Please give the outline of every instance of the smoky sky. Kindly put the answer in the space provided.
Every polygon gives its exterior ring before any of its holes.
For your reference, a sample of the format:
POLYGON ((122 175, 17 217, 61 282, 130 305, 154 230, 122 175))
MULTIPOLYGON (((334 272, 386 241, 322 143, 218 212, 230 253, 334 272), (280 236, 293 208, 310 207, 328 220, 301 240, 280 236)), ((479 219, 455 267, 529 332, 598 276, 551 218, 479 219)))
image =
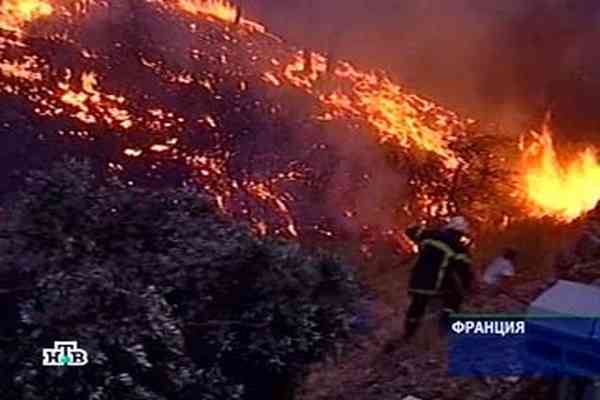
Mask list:
POLYGON ((397 80, 417 92, 461 113, 487 121, 499 123, 509 130, 521 129, 524 125, 539 122, 545 112, 551 109, 556 123, 574 139, 589 136, 589 132, 600 132, 600 118, 596 117, 595 105, 600 99, 600 49, 596 46, 600 39, 600 2, 593 0, 379 0, 375 1, 357 0, 243 0, 242 7, 248 14, 266 22, 270 29, 299 47, 306 47, 330 53, 337 58, 349 59, 363 68, 383 68, 397 80))

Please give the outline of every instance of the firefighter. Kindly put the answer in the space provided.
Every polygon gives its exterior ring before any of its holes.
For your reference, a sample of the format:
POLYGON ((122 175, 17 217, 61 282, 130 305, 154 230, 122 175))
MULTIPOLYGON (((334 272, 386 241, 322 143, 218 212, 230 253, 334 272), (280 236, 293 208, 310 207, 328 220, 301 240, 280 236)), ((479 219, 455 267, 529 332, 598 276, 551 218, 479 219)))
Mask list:
POLYGON ((433 297, 441 296, 443 300, 443 311, 440 321, 440 328, 446 331, 449 314, 459 312, 465 293, 469 290, 473 279, 469 254, 467 246, 463 241, 469 232, 469 226, 465 218, 460 216, 452 218, 442 230, 429 230, 422 227, 411 227, 406 232, 407 236, 417 244, 419 249, 418 257, 411 273, 409 285, 409 293, 412 297, 410 306, 408 308, 405 321, 404 342, 408 341, 413 337, 426 310, 428 304, 433 297))

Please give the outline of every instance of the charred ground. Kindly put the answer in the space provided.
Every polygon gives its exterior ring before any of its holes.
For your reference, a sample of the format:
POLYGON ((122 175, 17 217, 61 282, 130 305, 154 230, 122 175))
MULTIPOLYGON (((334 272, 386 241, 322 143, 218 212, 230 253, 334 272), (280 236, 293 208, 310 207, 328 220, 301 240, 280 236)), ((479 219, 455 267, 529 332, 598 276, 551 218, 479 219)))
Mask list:
MULTIPOLYGON (((506 188, 497 187, 499 177, 506 177, 497 152, 501 140, 480 132, 429 101, 406 94, 406 104, 417 113, 413 123, 431 131, 433 152, 410 143, 410 136, 401 137, 394 121, 369 110, 368 105, 346 109, 325 96, 330 88, 351 93, 370 83, 403 97, 402 92, 376 75, 362 75, 346 67, 346 80, 297 71, 298 52, 272 35, 181 12, 168 4, 137 1, 104 3, 75 3, 51 18, 34 21, 24 33, 5 32, 2 37, 3 74, 1 139, 5 150, 1 163, 7 172, 39 168, 67 154, 91 157, 103 173, 121 175, 137 185, 167 185, 191 179, 209 193, 224 212, 239 220, 246 220, 257 232, 316 242, 355 241, 354 253, 373 257, 375 241, 392 243, 388 256, 404 246, 398 230, 408 220, 441 216, 456 209, 486 220, 501 220, 506 211, 492 206, 492 197, 506 188), (446 165, 455 158, 461 163, 460 174, 446 165), (384 130, 373 136, 373 128, 384 130)), ((4 193, 14 191, 19 181, 6 174, 1 182, 4 193)))

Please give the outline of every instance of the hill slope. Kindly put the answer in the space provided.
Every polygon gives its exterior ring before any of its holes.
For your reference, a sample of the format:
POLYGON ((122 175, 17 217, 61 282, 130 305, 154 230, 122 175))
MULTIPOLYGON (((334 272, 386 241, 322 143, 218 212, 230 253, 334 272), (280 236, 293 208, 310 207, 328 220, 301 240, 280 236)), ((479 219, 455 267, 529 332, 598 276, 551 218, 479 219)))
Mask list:
MULTIPOLYGON (((390 242, 400 251, 406 248, 398 228, 418 218, 444 215, 458 206, 480 218, 490 217, 481 211, 495 202, 495 181, 478 179, 499 157, 490 141, 475 141, 472 123, 392 82, 382 73, 360 71, 344 61, 328 68, 326 58, 312 53, 310 70, 302 64, 307 55, 292 48, 258 24, 242 17, 236 24, 236 10, 218 2, 109 1, 51 2, 29 0, 31 4, 13 0, 0 11, 0 86, 3 105, 0 120, 2 146, 7 149, 0 161, 7 171, 43 166, 65 153, 91 156, 103 171, 130 177, 134 184, 163 185, 190 178, 211 195, 222 210, 237 219, 246 221, 258 232, 319 242, 357 240, 356 253, 373 256, 373 242, 390 242), (480 202, 473 202, 472 188, 484 194, 480 202), (206 4, 222 4, 222 8, 208 9, 206 4)), ((3 192, 11 191, 19 182, 4 177, 0 182, 3 192)))

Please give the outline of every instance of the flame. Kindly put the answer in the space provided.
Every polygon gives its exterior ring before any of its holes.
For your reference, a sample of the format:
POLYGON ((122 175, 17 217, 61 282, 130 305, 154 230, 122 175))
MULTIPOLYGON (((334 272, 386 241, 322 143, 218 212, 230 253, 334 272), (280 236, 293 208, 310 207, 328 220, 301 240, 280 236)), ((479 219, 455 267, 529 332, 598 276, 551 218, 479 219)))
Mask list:
POLYGON ((236 6, 224 0, 179 0, 179 6, 183 10, 193 14, 202 14, 225 22, 232 23, 236 21, 238 13, 236 6))
POLYGON ((42 79, 42 74, 34 70, 37 68, 37 63, 35 59, 31 57, 26 57, 23 62, 15 61, 10 61, 6 60, 0 61, 0 74, 1 74, 8 78, 13 78, 26 80, 31 81, 38 81, 42 79))
POLYGON ((130 128, 133 124, 132 118, 127 110, 121 108, 121 104, 125 101, 124 97, 115 95, 102 93, 96 89, 98 82, 96 74, 92 72, 86 72, 81 75, 81 81, 82 91, 74 91, 71 87, 68 77, 66 82, 59 83, 59 87, 63 92, 61 99, 64 103, 78 110, 74 116, 86 124, 92 124, 97 122, 96 113, 100 114, 102 120, 111 125, 115 123, 125 129, 130 128))
POLYGON ((241 16, 241 9, 235 5, 225 0, 179 0, 178 4, 179 8, 191 14, 199 14, 204 15, 210 18, 224 22, 228 24, 232 24, 237 23, 250 31, 264 33, 266 33, 266 27, 258 22, 247 19, 241 16))
POLYGON ((531 206, 531 213, 535 216, 550 216, 562 221, 569 222, 595 207, 600 198, 600 164, 594 148, 588 147, 565 162, 559 159, 552 137, 552 133, 547 123, 543 127, 542 133, 532 132, 533 142, 527 146, 522 142, 524 169, 522 178, 524 190, 531 206))
POLYGON ((126 148, 123 153, 128 156, 131 157, 138 157, 142 155, 143 153, 144 152, 140 149, 138 149, 126 148))
POLYGON ((450 169, 456 169, 460 163, 458 156, 451 150, 451 145, 464 128, 463 123, 457 115, 433 103, 414 94, 410 94, 399 85, 392 82, 388 77, 359 71, 348 63, 343 63, 334 73, 339 77, 351 82, 351 91, 349 95, 337 91, 323 98, 325 103, 331 105, 336 113, 344 113, 363 117, 374 127, 379 134, 381 142, 394 142, 402 146, 407 147, 413 144, 418 148, 435 153, 443 159, 446 167, 450 169))
MULTIPOLYGON (((89 5, 113 6, 103 1, 79 0, 73 14, 67 14, 65 2, 52 0, 5 0, 0 6, 0 28, 10 32, 0 32, 0 90, 6 94, 20 95, 33 105, 33 111, 42 117, 75 119, 75 125, 57 131, 61 135, 94 139, 109 131, 136 141, 120 147, 121 157, 160 160, 150 168, 159 169, 165 160, 184 160, 193 172, 194 181, 213 197, 222 211, 234 218, 249 221, 259 235, 273 234, 299 238, 309 232, 303 213, 303 196, 297 182, 306 187, 318 187, 320 177, 310 175, 308 165, 282 157, 275 160, 289 165, 273 164, 276 170, 262 171, 262 161, 256 170, 240 168, 227 141, 237 135, 227 113, 244 113, 247 109, 242 93, 266 84, 280 88, 285 92, 295 90, 309 94, 319 107, 309 116, 324 123, 338 119, 352 121, 347 126, 373 136, 375 140, 405 149, 419 149, 435 155, 442 164, 428 183, 427 178, 408 182, 417 192, 411 204, 397 211, 410 215, 444 216, 456 211, 446 195, 438 195, 437 183, 448 179, 457 168, 468 165, 455 150, 457 142, 465 137, 468 121, 430 101, 414 94, 382 72, 361 70, 348 62, 333 63, 325 56, 315 52, 293 51, 268 39, 265 26, 242 17, 240 8, 226 0, 146 0, 172 13, 186 17, 177 19, 194 37, 190 58, 201 63, 201 69, 189 63, 182 67, 146 50, 136 55, 137 62, 160 80, 167 93, 178 93, 179 88, 222 102, 231 88, 237 88, 235 106, 225 112, 221 107, 193 108, 193 113, 180 108, 176 113, 160 93, 145 93, 143 85, 111 92, 126 93, 126 97, 109 93, 120 81, 118 74, 111 74, 114 63, 105 64, 117 52, 131 52, 121 41, 105 48, 91 48, 78 42, 77 29, 67 29, 42 39, 58 46, 66 43, 78 50, 71 60, 76 63, 73 74, 62 64, 54 64, 54 54, 47 59, 36 55, 37 44, 29 48, 29 38, 18 35, 31 21, 51 14, 73 17, 89 5), (208 151, 195 145, 196 140, 202 143, 216 143, 215 149, 208 151), (193 144, 185 138, 190 131, 198 131, 193 144), (176 135, 185 137, 178 145, 176 135), (209 19, 211 29, 203 29, 209 19)), ((310 226, 325 237, 338 237, 336 222, 310 216, 310 226)), ((365 223, 349 197, 337 211, 353 224, 365 223)), ((251 107, 274 114, 285 105, 274 100, 256 100, 251 107)), ((402 230, 394 227, 385 236, 397 242, 397 247, 409 253, 413 249, 402 236, 402 230)), ((373 232, 369 243, 363 242, 362 250, 366 257, 373 257, 378 232, 373 232)), ((126 167, 110 162, 109 168, 121 171, 126 167)), ((377 231, 380 227, 364 225, 365 231, 377 231)), ((325 145, 314 142, 315 150, 325 145)), ((281 42, 276 36, 268 34, 271 39, 281 42)), ((78 22, 77 18, 66 18, 70 22, 78 22)))
POLYGON ((294 166, 290 166, 286 172, 281 172, 270 177, 264 177, 260 179, 249 177, 241 181, 232 178, 228 170, 227 162, 231 154, 207 154, 190 158, 187 162, 195 169, 195 181, 215 198, 217 204, 221 211, 228 215, 235 216, 241 214, 245 218, 253 222, 253 226, 257 234, 264 235, 269 233, 282 234, 295 238, 299 237, 299 231, 296 223, 293 218, 289 203, 295 200, 291 194, 281 190, 276 187, 286 182, 297 181, 305 175, 294 166), (267 224, 261 214, 265 209, 275 213, 271 218, 275 218, 279 223, 267 224), (251 199, 261 206, 255 209, 249 209, 244 199, 251 199))
POLYGON ((53 13, 54 9, 50 3, 42 0, 4 0, 0 6, 0 29, 2 29, 15 32, 20 33, 25 25, 37 19, 51 15, 53 13))
POLYGON ((304 51, 299 51, 294 58, 284 69, 284 75, 288 82, 294 86, 305 89, 308 93, 313 93, 315 82, 327 71, 327 59, 323 55, 313 52, 307 55, 305 55, 304 51), (305 59, 310 59, 310 68, 307 72, 305 68, 305 59))
MULTIPOLYGON (((338 118, 351 117, 364 120, 372 126, 377 134, 381 143, 393 143, 406 148, 413 146, 440 156, 445 167, 451 170, 457 169, 462 161, 452 149, 452 144, 464 134, 468 121, 464 121, 456 114, 430 101, 409 92, 382 73, 360 71, 348 62, 339 62, 333 72, 335 79, 335 87, 328 90, 317 83, 327 74, 329 60, 324 56, 314 52, 308 55, 299 50, 288 64, 284 66, 279 78, 275 73, 270 72, 263 74, 263 81, 280 87, 282 78, 291 85, 316 96, 329 110, 318 117, 319 120, 328 121, 338 118), (311 63, 307 69, 307 60, 311 63)), ((273 66, 278 66, 278 61, 274 60, 273 66)))

